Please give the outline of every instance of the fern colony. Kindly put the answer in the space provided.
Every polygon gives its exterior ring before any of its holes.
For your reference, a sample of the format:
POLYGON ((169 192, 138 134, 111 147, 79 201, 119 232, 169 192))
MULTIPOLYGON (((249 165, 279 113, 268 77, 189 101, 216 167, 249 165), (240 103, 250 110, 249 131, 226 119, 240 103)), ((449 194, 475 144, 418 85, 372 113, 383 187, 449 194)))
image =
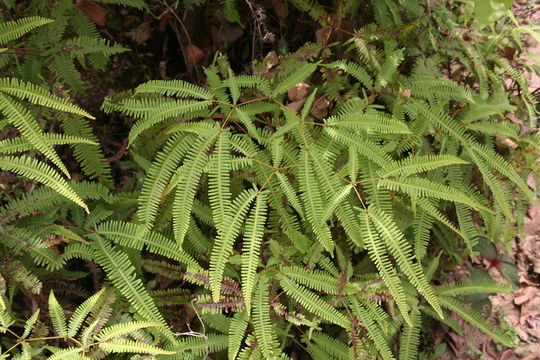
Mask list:
MULTIPOLYGON (((371 8, 377 22, 357 30, 346 43, 311 43, 282 58, 277 73, 269 78, 264 64, 255 64, 251 75, 236 75, 223 55, 205 70, 205 87, 178 80, 154 80, 104 100, 102 111, 134 121, 129 133, 129 153, 141 172, 133 187, 115 188, 110 168, 101 153, 88 121, 93 116, 71 102, 68 95, 85 91, 78 69, 86 63, 104 70, 108 56, 127 50, 101 39, 94 26, 71 1, 58 1, 48 17, 33 16, 0 24, 2 78, 0 82, 1 126, 17 134, 0 141, 0 168, 36 183, 35 189, 6 200, 0 216, 0 249, 4 259, 0 266, 0 358, 27 359, 222 359, 376 359, 417 359, 425 341, 422 330, 439 322, 461 334, 461 326, 449 313, 454 313, 505 346, 513 346, 513 339, 463 300, 469 294, 511 292, 510 286, 489 280, 444 281, 451 264, 476 258, 479 239, 506 243, 521 232, 524 206, 535 197, 526 182, 538 151, 538 132, 525 133, 503 116, 514 111, 536 128, 536 102, 519 71, 497 51, 506 45, 501 41, 484 44, 463 41, 456 29, 457 14, 442 6, 428 11, 414 1, 373 1, 371 8), (57 151, 59 145, 70 145, 86 180, 70 180, 70 170, 57 151), (52 33, 65 45, 41 49, 47 60, 19 52, 19 43, 39 48, 52 33), (302 104, 289 104, 287 92, 303 81, 312 85, 302 104), (66 300, 45 286, 52 279, 78 285, 65 289, 66 300), (328 116, 320 116, 312 110, 323 97, 331 102, 328 116), (101 289, 91 296, 76 286, 97 282, 101 289), (506 149, 495 137, 501 134, 519 146, 506 149), (520 87, 520 93, 509 92, 504 83, 510 78, 520 87), (23 299, 33 310, 25 312, 16 299, 23 299), (67 87, 66 93, 52 92, 60 83, 67 87), (71 304, 74 294, 87 300, 71 304), (42 78, 55 78, 56 84, 45 84, 42 78), (428 37, 440 39, 436 48, 428 37), (463 73, 457 81, 452 71, 463 73)), ((512 29, 518 41, 520 30, 512 29)))

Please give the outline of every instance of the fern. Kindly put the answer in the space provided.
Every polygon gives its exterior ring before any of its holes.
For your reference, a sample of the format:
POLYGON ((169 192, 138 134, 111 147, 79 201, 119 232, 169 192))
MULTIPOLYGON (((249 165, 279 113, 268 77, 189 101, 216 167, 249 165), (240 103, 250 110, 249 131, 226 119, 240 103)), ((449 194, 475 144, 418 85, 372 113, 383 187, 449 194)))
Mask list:
POLYGON ((0 43, 5 44, 20 37, 36 28, 50 23, 54 21, 54 20, 49 19, 37 16, 31 16, 14 21, 10 21, 0 24, 0 43))

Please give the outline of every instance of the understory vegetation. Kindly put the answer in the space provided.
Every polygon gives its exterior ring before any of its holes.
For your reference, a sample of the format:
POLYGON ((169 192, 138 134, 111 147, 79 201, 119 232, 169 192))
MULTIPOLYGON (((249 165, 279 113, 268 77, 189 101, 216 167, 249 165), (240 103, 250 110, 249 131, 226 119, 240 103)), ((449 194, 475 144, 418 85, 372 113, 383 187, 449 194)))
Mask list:
POLYGON ((491 316, 490 294, 513 292, 519 281, 510 256, 512 241, 522 238, 526 207, 535 200, 539 172, 538 91, 529 87, 527 75, 539 73, 538 57, 527 56, 527 43, 540 40, 537 27, 513 15, 509 0, 424 1, 400 0, 315 1, 311 0, 233 1, 82 0, 21 1, 1 0, 0 5, 0 170, 0 359, 437 359, 448 349, 444 339, 434 344, 434 332, 461 332, 464 321, 491 337, 498 351, 515 346, 518 340, 502 317, 491 316), (451 275, 457 266, 469 270, 469 280, 457 280, 451 275), (495 267, 502 277, 495 282, 485 270, 495 267), (211 44, 201 42, 206 33, 212 33, 211 44))

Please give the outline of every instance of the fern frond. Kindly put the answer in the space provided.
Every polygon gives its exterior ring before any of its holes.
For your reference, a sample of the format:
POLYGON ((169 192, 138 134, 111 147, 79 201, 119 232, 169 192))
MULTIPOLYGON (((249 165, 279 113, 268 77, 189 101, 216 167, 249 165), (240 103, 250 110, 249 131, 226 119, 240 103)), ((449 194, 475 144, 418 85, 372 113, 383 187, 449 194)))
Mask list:
POLYGON ((350 113, 342 115, 333 116, 325 119, 325 124, 329 126, 346 128, 364 131, 371 133, 377 132, 378 133, 407 134, 411 133, 407 125, 400 121, 396 120, 396 119, 381 112, 370 112, 368 113, 350 113))
POLYGON ((152 80, 139 85, 135 90, 135 94, 142 93, 151 93, 169 96, 199 98, 197 99, 209 100, 213 98, 213 96, 208 90, 193 84, 180 80, 170 80, 166 81, 162 80, 152 80))
POLYGON ((38 124, 29 111, 19 104, 8 97, 0 94, 0 110, 15 127, 20 130, 21 134, 39 151, 55 164, 61 171, 69 177, 69 173, 52 146, 47 142, 38 124))
POLYGON ((214 142, 215 137, 218 135, 219 131, 212 131, 197 139, 194 143, 191 151, 186 157, 184 164, 179 171, 180 180, 177 186, 173 208, 173 222, 175 238, 178 244, 182 244, 185 234, 188 229, 192 206, 198 185, 199 179, 208 161, 207 151, 214 142))
POLYGON ((364 137, 347 130, 338 128, 337 130, 329 127, 325 127, 325 132, 333 138, 347 146, 352 148, 362 155, 381 166, 388 165, 392 160, 389 155, 385 153, 383 149, 378 145, 364 137))
POLYGON ((80 115, 91 119, 95 119, 93 116, 84 110, 64 99, 58 97, 43 88, 31 83, 20 80, 16 78, 0 78, 0 91, 24 100, 28 100, 31 103, 47 107, 61 111, 80 115))
POLYGON ((128 299, 131 304, 143 318, 151 322, 156 322, 168 329, 167 324, 143 284, 141 280, 137 278, 136 271, 131 262, 126 254, 115 249, 105 240, 99 236, 92 234, 93 241, 92 246, 96 260, 105 270, 108 276, 117 290, 128 299))
POLYGON ((280 276, 279 279, 285 293, 302 305, 307 310, 315 314, 328 322, 333 323, 347 329, 350 327, 350 323, 347 318, 333 307, 318 296, 301 285, 297 284, 292 280, 284 276, 280 276))
POLYGON ((266 220, 267 208, 265 194, 260 192, 255 201, 255 204, 246 222, 242 253, 242 267, 241 271, 242 279, 242 291, 246 308, 248 315, 251 311, 251 302, 253 290, 255 285, 256 271, 260 261, 259 257, 261 244, 264 233, 264 227, 266 220))
POLYGON ((305 63, 285 78, 275 85, 271 93, 271 97, 275 97, 286 92, 297 84, 308 79, 317 68, 317 64, 305 63))
POLYGON ((141 226, 136 224, 118 221, 109 221, 96 226, 96 232, 123 246, 126 246, 138 250, 142 250, 144 246, 149 251, 156 254, 164 256, 197 269, 201 269, 198 263, 190 256, 177 244, 168 238, 156 232, 150 231, 142 231, 141 226))
POLYGON ((405 324, 402 334, 400 337, 399 358, 401 360, 418 360, 418 347, 420 343, 420 339, 421 321, 422 317, 420 311, 414 311, 411 315, 412 325, 405 324))
POLYGON ((230 183, 231 158, 230 151, 230 132, 224 131, 219 134, 214 151, 214 153, 210 160, 209 183, 209 199, 212 210, 212 215, 218 232, 225 230, 221 227, 221 223, 226 214, 231 202, 230 183))
POLYGON ((350 297, 351 308, 356 315, 360 318, 362 325, 366 328, 368 337, 372 340, 375 346, 381 355, 383 359, 388 360, 395 359, 389 346, 386 338, 384 334, 379 327, 376 319, 368 310, 365 305, 359 302, 356 298, 350 297))
POLYGON ((351 75, 363 84, 367 89, 371 90, 373 87, 373 80, 366 70, 359 65, 355 63, 343 61, 337 61, 332 63, 327 65, 327 66, 335 69, 339 69, 344 71, 351 75))
POLYGON ((415 177, 409 177, 411 178, 385 179, 379 181, 379 185, 387 188, 391 190, 399 190, 414 197, 431 197, 465 204, 475 209, 491 212, 491 210, 485 207, 466 194, 454 188, 427 179, 415 177))
POLYGON ((208 101, 174 100, 172 101, 161 102, 157 101, 155 107, 150 107, 148 110, 147 117, 138 120, 131 128, 128 139, 131 145, 139 135, 146 130, 160 122, 168 118, 179 117, 197 112, 205 109, 212 103, 208 101))
POLYGON ((53 168, 46 164, 26 156, 14 157, 10 156, 0 157, 0 168, 9 171, 11 171, 27 178, 40 182, 56 191, 58 193, 82 207, 89 214, 89 210, 87 206, 66 180, 63 179, 53 168))
POLYGON ((152 322, 135 321, 120 323, 106 327, 98 334, 98 339, 101 343, 115 338, 124 336, 129 334, 137 330, 152 327, 160 326, 160 324, 152 322))
POLYGON ((37 16, 32 16, 24 18, 14 21, 8 21, 0 24, 0 44, 5 44, 11 41, 20 37, 38 27, 54 22, 54 20, 49 19, 37 16))
POLYGON ((377 173, 377 176, 384 178, 398 176, 407 176, 436 169, 440 167, 448 166, 458 164, 469 164, 466 161, 456 156, 440 154, 438 155, 414 156, 410 156, 404 159, 394 162, 382 167, 377 173))
POLYGON ((402 233, 397 227, 391 217, 375 207, 370 206, 368 214, 393 255, 395 257, 400 269, 405 273, 411 282, 442 318, 442 311, 430 285, 428 283, 423 270, 419 264, 412 259, 412 249, 402 233))
POLYGON ((255 189, 250 189, 244 191, 237 196, 232 203, 229 211, 223 220, 222 224, 223 231, 218 234, 213 246, 210 258, 210 280, 213 302, 219 301, 220 297, 221 281, 222 281, 226 263, 230 257, 233 247, 236 238, 240 232, 240 227, 245 218, 249 207, 258 194, 255 189))
POLYGON ((49 312, 54 328, 56 332, 59 336, 67 336, 66 318, 62 308, 56 299, 52 290, 49 295, 48 303, 49 307, 49 312))
POLYGON ((256 338, 266 359, 274 359, 278 357, 279 351, 279 344, 270 317, 270 310, 268 288, 268 280, 265 276, 261 276, 255 293, 254 299, 252 319, 256 338))
POLYGON ((435 294, 439 296, 445 296, 458 297, 481 293, 504 293, 509 294, 513 292, 508 285, 494 281, 476 280, 470 280, 463 282, 457 282, 440 285, 434 289, 435 294))
POLYGON ((156 355, 172 355, 177 352, 165 350, 156 346, 148 344, 142 342, 138 342, 131 340, 112 340, 105 342, 100 342, 99 345, 100 348, 107 352, 118 353, 138 353, 156 355))
POLYGON ((235 360, 239 351, 241 344, 243 338, 244 338, 248 323, 248 313, 243 311, 236 313, 231 321, 228 331, 228 360, 235 360))
POLYGON ((179 134, 170 138, 165 145, 162 151, 157 154, 148 171, 145 179, 143 183, 141 192, 138 199, 137 219, 142 225, 145 230, 149 230, 152 226, 154 220, 167 183, 176 169, 181 159, 189 149, 192 143, 190 136, 182 136, 179 134))
POLYGON ((503 332, 495 328, 495 326, 483 318, 481 314, 474 310, 466 307, 463 303, 453 298, 439 296, 438 298, 441 305, 458 315, 470 324, 474 326, 495 340, 508 347, 512 346, 512 340, 503 332))
POLYGON ((92 310, 96 304, 100 299, 101 295, 105 292, 105 287, 98 292, 87 299, 80 305, 76 309, 70 317, 67 332, 67 336, 74 337, 79 330, 85 319, 92 310))

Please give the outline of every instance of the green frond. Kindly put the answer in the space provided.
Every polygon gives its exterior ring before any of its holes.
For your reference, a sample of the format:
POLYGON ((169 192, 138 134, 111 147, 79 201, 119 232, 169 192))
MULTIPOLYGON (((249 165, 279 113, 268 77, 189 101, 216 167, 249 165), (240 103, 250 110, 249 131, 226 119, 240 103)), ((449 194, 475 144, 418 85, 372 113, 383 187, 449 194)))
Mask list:
POLYGON ((100 299, 101 295, 105 292, 105 287, 98 292, 87 299, 80 305, 76 309, 70 317, 67 332, 67 336, 73 337, 76 335, 87 316, 88 316, 96 304, 100 299))
POLYGON ((65 42, 63 50, 69 53, 73 57, 78 59, 83 63, 85 55, 98 53, 108 57, 118 53, 129 51, 130 50, 119 45, 111 45, 108 40, 104 39, 96 38, 85 36, 80 36, 69 39, 65 42))
POLYGON ((11 41, 20 37, 38 27, 54 22, 54 20, 49 19, 37 16, 32 16, 24 18, 14 21, 8 21, 0 24, 0 44, 5 44, 11 41))
POLYGON ((239 351, 241 344, 243 338, 245 337, 248 324, 248 313, 244 311, 240 312, 237 312, 232 319, 228 331, 228 360, 235 360, 239 351))
MULTIPOLYGON (((40 313, 40 309, 37 309, 30 318, 29 317, 25 323, 23 335, 19 336, 23 339, 25 339, 29 336, 33 329, 38 319, 40 313)), ((0 311, 3 310, 0 307, 0 311)))
POLYGON ((148 5, 146 4, 146 0, 99 0, 100 3, 109 4, 113 4, 132 7, 138 9, 142 10, 146 10, 148 9, 148 5))
POLYGON ((279 276, 280 283, 285 293, 295 300, 310 312, 315 314, 325 320, 340 326, 346 329, 350 328, 350 322, 346 317, 325 301, 314 293, 310 291, 303 286, 296 283, 290 279, 284 276, 279 276))
POLYGON ((399 356, 399 360, 418 360, 418 349, 420 342, 420 333, 422 322, 421 323, 422 317, 420 311, 414 311, 411 315, 412 325, 406 324, 405 323, 403 331, 400 337, 399 356))
MULTIPOLYGON (((386 87, 391 80, 396 75, 398 66, 400 65, 404 58, 403 49, 398 49, 400 50, 395 50, 386 55, 386 60, 376 78, 375 83, 375 87, 378 89, 386 87)), ((383 0, 386 1, 393 1, 391 0, 383 0)))
POLYGON ((56 299, 52 290, 49 295, 48 304, 49 308, 49 312, 53 325, 54 329, 59 336, 67 336, 66 318, 62 308, 56 299))
POLYGON ((381 237, 385 242, 396 260, 401 271, 404 272, 411 282, 442 318, 442 311, 430 285, 428 283, 424 272, 420 264, 413 260, 412 249, 402 232, 397 227, 394 221, 391 217, 375 207, 371 206, 368 211, 368 215, 378 231, 381 237))
POLYGON ((0 111, 7 117, 8 121, 14 125, 21 133, 23 137, 27 140, 39 151, 55 164, 63 173, 69 177, 69 173, 52 146, 46 141, 45 137, 38 124, 29 111, 20 104, 16 102, 4 95, 0 94, 0 111))
POLYGON ((151 322, 135 321, 120 323, 106 327, 99 333, 98 338, 99 342, 105 342, 115 338, 122 337, 131 333, 137 330, 152 327, 161 326, 160 324, 151 322))
POLYGON ((409 79, 411 88, 411 95, 416 97, 430 99, 439 99, 456 101, 470 103, 475 103, 472 92, 468 89, 451 80, 442 78, 437 78, 429 76, 415 76, 409 79))
POLYGON ((264 276, 260 276, 254 298, 252 318, 255 335, 263 354, 266 359, 274 359, 278 358, 279 350, 279 343, 273 327, 270 315, 270 309, 268 289, 268 279, 264 276))
POLYGON ((465 193, 446 185, 423 178, 413 177, 408 178, 384 179, 379 181, 379 185, 387 188, 390 190, 399 190, 414 197, 429 197, 446 200, 467 205, 475 209, 491 212, 492 211, 479 203, 465 193))
POLYGON ((10 156, 0 157, 0 168, 4 170, 11 171, 27 178, 40 182, 54 190, 80 206, 87 212, 89 211, 87 206, 67 181, 62 178, 53 168, 46 164, 26 156, 14 157, 10 156))
POLYGON ((392 264, 388 256, 387 248, 384 242, 380 240, 373 223, 366 210, 359 215, 362 222, 363 236, 363 243, 368 251, 370 257, 377 269, 387 287, 403 317, 407 323, 411 323, 409 316, 410 307, 407 301, 403 287, 397 275, 397 272, 395 268, 392 264))
POLYGON ((348 360, 352 358, 351 350, 346 344, 339 340, 330 336, 323 332, 318 331, 311 334, 311 340, 320 347, 324 349, 336 359, 341 360, 348 360))
POLYGON ((500 155, 491 149, 484 145, 478 145, 474 147, 471 147, 470 151, 476 152, 479 156, 483 158, 486 163, 490 165, 517 185, 522 192, 527 196, 530 201, 533 201, 535 197, 526 182, 506 160, 500 155))
POLYGON ((82 359, 87 360, 78 355, 83 352, 83 348, 81 347, 67 347, 69 348, 62 349, 58 349, 54 352, 55 353, 46 359, 49 360, 80 360, 82 359))
POLYGON ((208 156, 206 153, 215 140, 215 138, 219 133, 219 131, 212 131, 200 137, 193 144, 190 152, 186 157, 184 164, 179 171, 179 176, 180 180, 178 183, 173 206, 173 222, 175 238, 178 244, 181 245, 188 228, 191 216, 191 211, 193 202, 202 172, 208 161, 208 156))
POLYGON ((267 217, 267 208, 265 194, 260 192, 255 201, 255 204, 246 222, 243 242, 242 257, 242 267, 241 271, 242 283, 242 291, 244 298, 244 302, 247 310, 247 314, 250 314, 251 308, 251 303, 252 295, 255 284, 256 272, 260 262, 259 254, 262 240, 264 233, 264 228, 267 217))
POLYGON ((308 79, 317 68, 317 64, 305 63, 288 75, 278 83, 274 87, 271 94, 271 97, 275 97, 286 92, 297 84, 308 79))
POLYGON ((370 133, 387 133, 398 134, 400 133, 407 134, 411 133, 407 125, 402 122, 397 120, 391 116, 385 114, 381 112, 369 112, 367 113, 350 113, 342 115, 333 116, 325 119, 325 125, 333 127, 340 127, 364 131, 370 133))
MULTIPOLYGON (((9 138, 4 140, 0 140, 0 153, 6 154, 10 154, 28 151, 34 149, 34 145, 22 137, 17 137, 15 138, 9 138)), ((80 137, 61 134, 43 134, 48 144, 53 146, 57 145, 76 144, 85 144, 95 146, 99 145, 97 143, 91 140, 84 138, 80 137)))
MULTIPOLYGON (((216 302, 220 300, 220 290, 226 263, 231 255, 236 238, 240 232, 240 228, 245 219, 245 217, 251 204, 259 193, 254 189, 249 189, 242 192, 234 199, 228 212, 225 216, 222 223, 223 231, 218 234, 213 246, 210 258, 210 281, 213 301, 216 302)), ((252 236, 258 237, 257 229, 253 229, 252 236)))
POLYGON ((396 161, 384 166, 377 172, 377 176, 383 178, 401 176, 408 176, 419 173, 430 171, 442 167, 459 164, 467 164, 469 163, 456 156, 439 154, 438 155, 410 156, 402 160, 396 161))
POLYGON ((176 354, 170 356, 171 359, 180 360, 190 359, 190 356, 204 357, 208 353, 213 353, 221 351, 227 347, 228 343, 228 339, 227 335, 215 334, 207 334, 207 338, 189 337, 176 341, 175 345, 171 346, 170 350, 176 352, 176 354))
POLYGON ((476 280, 470 280, 463 282, 457 282, 440 285, 434 289, 435 294, 439 296, 448 296, 455 297, 466 296, 479 293, 483 294, 488 293, 504 293, 509 294, 513 292, 508 285, 494 281, 476 280))
POLYGON ((308 151, 302 151, 301 159, 300 178, 299 177, 301 195, 307 219, 311 225, 313 231, 316 235, 318 240, 325 248, 328 252, 332 252, 334 245, 331 238, 331 234, 328 228, 320 225, 322 223, 323 207, 323 200, 324 198, 315 174, 308 151))
POLYGON ((377 164, 382 166, 387 165, 392 161, 389 155, 385 153, 381 146, 375 143, 363 136, 354 133, 345 129, 340 128, 336 129, 329 127, 325 127, 325 132, 332 137, 347 147, 353 148, 355 150, 361 155, 366 157, 377 164))
POLYGON ((439 296, 438 298, 441 305, 453 312, 465 320, 465 321, 474 326, 495 340, 510 348, 512 345, 512 340, 503 331, 496 329, 494 325, 489 322, 478 312, 466 306, 461 302, 453 298, 439 296))
POLYGON ((75 105, 74 105, 67 100, 56 96, 43 88, 31 83, 20 80, 16 78, 0 78, 0 91, 19 98, 23 100, 27 100, 31 103, 47 107, 61 111, 80 115, 91 119, 95 119, 92 115, 75 105))
POLYGON ((130 303, 141 316, 151 322, 156 322, 167 329, 167 324, 141 281, 136 274, 137 272, 126 254, 112 247, 109 242, 97 235, 92 235, 93 240, 92 246, 97 263, 101 265, 115 287, 130 303))
POLYGON ((131 145, 141 133, 153 126, 169 118, 182 117, 190 114, 194 114, 199 111, 206 109, 211 103, 210 101, 173 100, 167 101, 155 101, 155 106, 152 106, 145 110, 145 117, 137 121, 132 127, 129 134, 129 142, 131 145))
POLYGON ((351 308, 354 313, 358 316, 363 326, 366 328, 368 337, 372 340, 375 346, 384 360, 389 360, 395 359, 389 346, 386 337, 380 328, 377 321, 365 306, 365 305, 359 302, 357 298, 350 297, 351 308))
POLYGON ((142 225, 145 230, 151 229, 167 184, 175 171, 181 159, 190 148, 192 137, 178 134, 169 139, 162 150, 156 156, 148 170, 146 177, 143 183, 141 192, 138 199, 137 219, 142 225))
POLYGON ((214 97, 208 90, 193 84, 180 80, 152 80, 138 86, 135 90, 135 94, 142 93, 151 93, 169 96, 184 97, 194 98, 206 100, 210 100, 214 97))
POLYGON ((172 355, 176 352, 172 351, 165 350, 159 347, 141 342, 130 340, 123 340, 119 339, 117 340, 112 340, 105 342, 100 342, 99 345, 100 348, 107 352, 116 353, 138 353, 156 355, 172 355))
POLYGON ((310 270, 297 266, 287 266, 280 269, 281 273, 295 282, 317 291, 329 294, 352 293, 359 291, 358 287, 350 283, 343 284, 343 289, 338 279, 324 271, 318 270, 310 270))
POLYGON ((117 221, 109 221, 96 226, 96 232, 121 245, 138 250, 145 248, 150 252, 173 259, 181 263, 192 267, 196 269, 200 269, 199 264, 177 244, 170 239, 156 232, 141 229, 140 225, 132 223, 117 221))
POLYGON ((366 70, 359 65, 355 63, 343 61, 337 61, 327 65, 329 67, 342 70, 351 75, 363 84, 367 89, 371 90, 373 87, 373 80, 366 70))
POLYGON ((231 159, 230 148, 230 132, 224 131, 219 134, 214 151, 214 153, 210 159, 209 184, 209 199, 212 210, 212 215, 218 232, 222 232, 225 230, 221 227, 221 223, 224 218, 231 203, 230 182, 231 159))

